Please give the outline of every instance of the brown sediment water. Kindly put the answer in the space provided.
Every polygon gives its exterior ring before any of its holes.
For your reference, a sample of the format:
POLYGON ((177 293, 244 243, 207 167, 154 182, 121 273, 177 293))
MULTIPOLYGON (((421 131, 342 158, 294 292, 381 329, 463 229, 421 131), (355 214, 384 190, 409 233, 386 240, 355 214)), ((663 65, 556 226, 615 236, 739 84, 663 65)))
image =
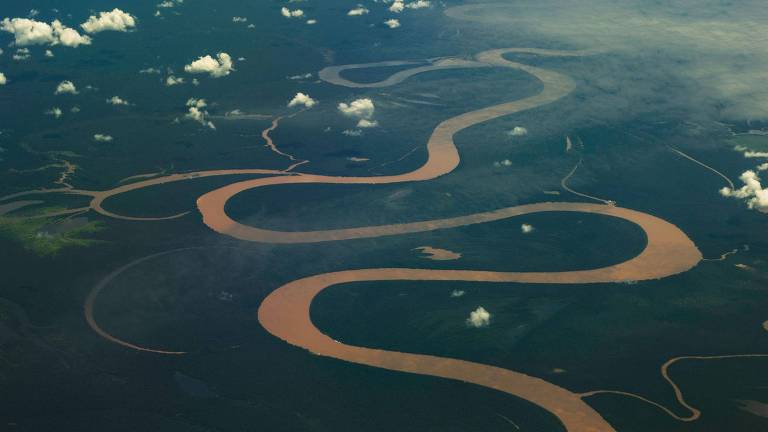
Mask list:
POLYGON ((322 333, 311 320, 310 310, 313 299, 323 290, 339 284, 367 281, 466 281, 470 282, 578 284, 616 282, 655 279, 686 271, 696 265, 701 258, 699 251, 686 235, 675 226, 652 215, 612 206, 583 203, 544 203, 506 209, 518 215, 538 211, 570 211, 595 213, 622 218, 636 223, 646 232, 648 239, 646 247, 638 256, 622 263, 598 269, 560 272, 505 272, 470 270, 445 270, 398 268, 382 268, 350 270, 312 276, 289 283, 272 292, 263 302, 258 313, 259 321, 269 332, 291 344, 304 348, 315 354, 391 370, 453 379, 495 389, 526 400, 545 409, 557 417, 568 431, 610 431, 614 430, 599 414, 582 400, 582 396, 544 380, 506 369, 468 361, 418 354, 397 352, 347 345, 322 333))
MULTIPOLYGON (((561 73, 506 60, 503 56, 508 53, 577 56, 587 53, 512 48, 487 51, 476 55, 477 62, 451 60, 402 71, 380 82, 358 85, 338 76, 343 67, 325 69, 319 77, 333 83, 353 87, 379 87, 395 84, 415 74, 446 67, 500 66, 525 71, 543 82, 543 89, 536 95, 458 115, 437 125, 427 143, 428 159, 424 165, 413 171, 396 175, 365 177, 347 177, 263 170, 250 170, 255 174, 276 174, 280 175, 237 182, 204 194, 196 201, 204 223, 216 232, 241 240, 269 243, 310 243, 398 235, 479 224, 537 212, 573 212, 597 214, 627 220, 640 226, 647 235, 647 247, 637 256, 622 263, 597 269, 559 272, 513 272, 395 268, 381 268, 350 270, 312 276, 288 283, 271 293, 258 310, 259 321, 267 331, 291 344, 304 348, 316 354, 365 365, 398 371, 454 379, 498 390, 534 403, 558 418, 569 432, 598 432, 614 430, 600 414, 583 401, 584 396, 538 378, 506 369, 462 360, 347 345, 325 335, 311 322, 310 309, 313 299, 325 289, 339 284, 366 281, 459 281, 501 283, 581 284, 623 282, 662 278, 689 270, 703 258, 691 240, 678 227, 652 215, 607 204, 552 202, 523 205, 452 218, 377 226, 298 232, 268 230, 242 224, 230 218, 225 209, 227 202, 237 194, 254 188, 292 184, 385 184, 430 180, 451 172, 461 160, 453 140, 454 134, 473 125, 554 102, 569 94, 574 88, 573 80, 561 73)), ((105 215, 118 217, 102 209, 101 204, 106 197, 143 187, 204 176, 201 172, 165 177, 123 186, 106 192, 87 192, 94 197, 90 207, 105 215)), ((86 319, 102 337, 130 348, 159 353, 181 354, 140 347, 120 340, 100 329, 93 319, 93 302, 106 283, 93 290, 86 303, 86 319)), ((108 276, 107 282, 119 274, 125 267, 108 276)), ((389 61, 376 66, 395 65, 389 61)))
POLYGON ((269 332, 291 344, 304 348, 315 354, 385 369, 454 379, 499 390, 534 403, 556 416, 569 431, 611 431, 615 430, 598 413, 583 401, 583 396, 543 380, 510 370, 462 360, 346 345, 325 335, 311 322, 310 309, 314 297, 325 289, 338 284, 365 281, 462 281, 578 284, 634 281, 660 278, 689 270, 701 260, 701 254, 690 239, 675 226, 655 216, 606 204, 570 203, 544 203, 524 205, 461 217, 411 223, 319 231, 283 232, 245 226, 229 218, 224 211, 225 203, 234 195, 248 189, 272 185, 305 183, 344 184, 354 183, 373 184, 426 180, 450 172, 458 163, 458 153, 453 142, 454 134, 467 127, 498 117, 553 102, 569 93, 573 87, 570 79, 557 73, 508 61, 502 55, 517 50, 493 50, 477 56, 478 61, 522 69, 534 75, 545 84, 540 94, 522 100, 475 111, 452 118, 438 125, 427 144, 428 160, 420 169, 400 175, 362 178, 301 175, 292 177, 259 179, 230 185, 202 196, 197 202, 205 223, 218 232, 244 240, 275 243, 301 243, 366 238, 435 230, 488 222, 525 214, 550 211, 594 213, 621 218, 636 223, 647 234, 647 245, 640 255, 623 263, 598 269, 563 272, 516 273, 466 270, 444 270, 389 268, 351 270, 312 276, 286 284, 269 295, 259 309, 259 321, 269 332))
POLYGON ((731 354, 729 355, 693 356, 681 356, 672 358, 663 364, 660 369, 661 376, 670 386, 673 390, 676 399, 678 403, 691 413, 687 416, 681 416, 673 412, 668 408, 658 403, 637 394, 628 392, 612 390, 597 390, 579 394, 584 398, 604 394, 612 394, 634 398, 650 404, 660 409, 676 420, 686 422, 691 422, 701 418, 701 411, 691 405, 686 401, 680 388, 675 381, 671 378, 669 370, 672 365, 681 361, 688 360, 723 360, 734 359, 757 358, 768 358, 768 354, 731 354))
POLYGON ((370 83, 358 83, 341 77, 341 73, 346 70, 409 65, 413 65, 423 63, 423 61, 388 61, 371 63, 336 66, 327 67, 318 72, 318 77, 322 80, 337 85, 353 88, 377 88, 391 86, 402 82, 410 77, 421 73, 439 70, 482 67, 487 67, 490 65, 484 63, 467 60, 452 58, 443 59, 437 60, 428 65, 416 67, 398 72, 381 81, 370 83))
MULTIPOLYGON (((288 184, 386 184, 430 180, 451 172, 461 161, 453 137, 458 132, 471 126, 504 116, 542 106, 556 101, 569 94, 575 85, 569 77, 557 72, 506 60, 503 55, 510 52, 520 52, 518 48, 487 50, 476 56, 477 61, 488 65, 505 67, 524 71, 539 79, 545 85, 538 94, 525 98, 484 108, 459 115, 442 122, 435 128, 426 145, 428 158, 424 165, 413 171, 397 175, 362 177, 329 176, 299 173, 289 177, 270 177, 234 183, 207 193, 198 198, 197 205, 203 217, 203 222, 216 232, 243 240, 282 243, 293 243, 342 240, 432 230, 427 226, 432 222, 425 222, 413 232, 396 225, 310 232, 282 232, 265 230, 241 224, 228 216, 225 210, 226 203, 234 196, 244 191, 261 187, 288 184)), ((405 74, 396 80, 385 79, 382 85, 392 85, 412 75, 405 74)), ((547 50, 534 50, 541 55, 559 55, 559 50, 552 54, 547 50)), ((320 76, 325 80, 331 74, 327 72, 320 76)), ((345 83, 342 78, 331 83, 345 83)), ((568 55, 580 55, 568 52, 568 55)))
POLYGON ((561 187, 567 191, 578 196, 596 201, 601 202, 607 205, 613 205, 616 203, 613 201, 604 199, 583 193, 575 190, 568 186, 568 182, 582 164, 582 159, 579 160, 574 167, 561 181, 561 187))
POLYGON ((447 260, 455 260, 461 258, 463 254, 440 248, 436 248, 429 246, 422 246, 414 249, 418 251, 423 254, 423 258, 434 260, 442 261, 447 260))
MULTIPOLYGON (((277 116, 272 122, 270 126, 262 131, 261 136, 265 141, 265 146, 269 148, 273 152, 289 159, 292 163, 283 171, 288 172, 301 165, 308 163, 308 160, 300 160, 291 154, 286 153, 279 149, 274 142, 270 134, 279 127, 279 123, 285 117, 281 116, 277 116)), ((305 109, 286 117, 290 118, 301 112, 305 111, 305 109)))
MULTIPOLYGON (((121 185, 112 189, 101 191, 95 191, 72 188, 39 189, 20 192, 0 197, 0 202, 6 201, 25 196, 59 193, 73 195, 88 196, 93 197, 88 208, 106 217, 125 220, 136 221, 155 221, 179 218, 190 212, 184 212, 176 215, 165 217, 135 217, 122 215, 111 212, 103 208, 103 202, 107 199, 123 193, 159 185, 182 181, 219 176, 246 175, 288 175, 292 174, 281 170, 259 169, 225 169, 221 170, 211 170, 174 174, 164 176, 121 185)), ((76 212, 81 209, 71 209, 76 212)))

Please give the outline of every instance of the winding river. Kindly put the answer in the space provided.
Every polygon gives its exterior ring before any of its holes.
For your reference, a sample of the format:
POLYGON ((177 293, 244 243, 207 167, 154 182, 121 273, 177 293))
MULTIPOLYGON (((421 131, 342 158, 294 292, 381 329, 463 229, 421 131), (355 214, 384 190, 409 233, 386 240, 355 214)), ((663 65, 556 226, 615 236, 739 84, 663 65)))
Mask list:
MULTIPOLYGON (((266 170, 230 170, 180 174, 128 184, 106 192, 85 192, 94 197, 90 207, 106 216, 133 218, 115 215, 103 209, 102 202, 110 196, 146 186, 215 175, 246 174, 272 175, 233 183, 199 196, 197 205, 205 224, 218 233, 245 241, 271 243, 311 243, 386 236, 438 230, 490 222, 526 214, 555 211, 599 214, 631 221, 642 228, 647 237, 647 245, 639 255, 627 261, 603 268, 561 272, 510 272, 405 268, 378 268, 349 270, 317 275, 293 281, 272 292, 258 309, 259 322, 274 336, 315 354, 379 368, 457 380, 498 390, 533 403, 555 415, 569 432, 614 431, 613 427, 583 399, 598 393, 576 393, 539 378, 502 368, 462 360, 347 345, 326 335, 312 323, 310 316, 312 301, 323 290, 339 284, 366 281, 464 281, 498 283, 535 283, 572 284, 605 283, 657 279, 687 271, 699 263, 703 257, 692 241, 676 226, 653 215, 604 203, 549 202, 523 205, 458 217, 388 225, 312 231, 277 231, 246 225, 232 219, 226 212, 227 202, 239 193, 256 188, 288 184, 385 184, 431 180, 451 172, 459 165, 460 159, 454 140, 455 133, 477 124, 558 101, 574 89, 573 80, 561 73, 508 60, 503 55, 510 53, 524 53, 542 56, 583 56, 590 52, 569 52, 534 49, 509 48, 488 51, 478 54, 473 61, 444 59, 397 73, 380 82, 357 85, 339 75, 344 69, 406 64, 411 62, 392 62, 333 67, 321 71, 319 76, 329 83, 353 87, 380 87, 394 85, 418 73, 458 67, 504 67, 527 72, 542 82, 543 87, 539 94, 462 114, 439 123, 427 142, 428 158, 424 165, 413 171, 397 175, 365 177, 349 177, 266 170)), ((99 327, 92 315, 96 297, 118 274, 157 254, 133 262, 113 272, 93 289, 85 304, 85 315, 90 326, 102 337, 128 348, 163 354, 179 355, 185 353, 143 347, 118 338, 99 327)))

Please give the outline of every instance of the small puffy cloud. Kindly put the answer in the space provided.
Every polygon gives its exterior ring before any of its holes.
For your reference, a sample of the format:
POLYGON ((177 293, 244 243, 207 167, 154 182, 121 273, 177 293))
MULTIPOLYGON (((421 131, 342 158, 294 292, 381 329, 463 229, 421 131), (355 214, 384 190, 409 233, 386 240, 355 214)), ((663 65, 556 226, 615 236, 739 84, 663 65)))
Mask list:
POLYGON ((79 34, 76 30, 66 27, 60 21, 55 20, 50 24, 25 18, 5 18, 0 24, 0 30, 14 34, 14 44, 21 47, 33 45, 62 45, 70 47, 76 47, 80 45, 89 45, 91 41, 90 37, 79 34))
POLYGON ((117 8, 116 8, 108 12, 100 12, 98 16, 90 16, 87 21, 79 26, 89 34, 105 31, 117 31, 124 32, 135 27, 136 23, 135 17, 117 8))
POLYGON ((25 61, 31 58, 30 50, 27 48, 18 48, 12 57, 15 61, 25 61))
POLYGON ((455 289, 451 291, 450 296, 452 298, 456 298, 461 297, 465 295, 465 291, 463 290, 455 289))
POLYGON ((184 78, 182 77, 176 77, 173 75, 171 75, 166 78, 165 83, 166 86, 170 86, 179 85, 184 83, 184 78))
POLYGON ((412 9, 419 9, 428 8, 431 6, 431 2, 428 0, 417 0, 406 5, 405 7, 412 9))
POLYGON ((6 85, 7 83, 7 79, 4 73, 0 72, 0 85, 6 85))
POLYGON ((300 17, 304 16, 304 11, 300 9, 291 10, 286 7, 282 7, 281 9, 281 13, 283 17, 290 18, 300 17))
POLYGON ((142 74, 160 74, 161 72, 161 70, 157 68, 150 67, 148 68, 147 68, 139 70, 139 73, 142 74))
POLYGON ((520 126, 516 126, 511 130, 507 132, 508 135, 517 137, 520 136, 524 136, 528 134, 528 130, 525 128, 520 126))
POLYGON ((503 159, 505 160, 497 161, 496 161, 493 163, 494 167, 498 167, 496 168, 503 167, 508 167, 512 165, 512 161, 508 159, 503 159))
POLYGON ((384 23, 387 26, 392 29, 400 27, 401 24, 400 23, 398 19, 391 19, 384 21, 384 23))
POLYGON ((359 128, 373 128, 378 126, 378 122, 376 120, 360 119, 357 124, 358 129, 359 128))
POLYGON ((404 9, 404 5, 403 1, 399 0, 395 0, 391 5, 390 4, 389 11, 396 13, 401 13, 404 9))
POLYGON ((172 8, 178 5, 183 3, 184 0, 165 0, 155 6, 158 8, 172 8))
POLYGON ((362 98, 353 101, 349 104, 345 103, 340 103, 338 106, 338 110, 348 117, 359 119, 372 119, 375 109, 373 101, 368 98, 362 98))
POLYGON ((306 94, 299 92, 288 102, 288 107, 300 106, 304 106, 306 108, 310 108, 317 104, 317 101, 306 94))
POLYGON ((93 136, 94 141, 99 142, 111 142, 113 141, 113 137, 109 135, 96 133, 93 136))
POLYGON ((107 103, 111 105, 120 105, 127 106, 131 104, 127 101, 123 99, 118 96, 114 96, 106 100, 107 103))
POLYGON ((507 132, 507 135, 512 136, 523 136, 528 135, 528 129, 525 128, 521 126, 515 126, 511 131, 507 132))
POLYGON ((315 19, 310 19, 306 21, 306 24, 311 25, 313 25, 317 23, 317 20, 315 19))
POLYGON ((211 129, 215 130, 216 128, 214 124, 208 119, 209 116, 207 111, 203 109, 208 106, 204 99, 200 99, 190 98, 187 102, 188 111, 184 118, 195 121, 211 129))
POLYGON ((49 110, 45 112, 45 114, 50 115, 57 119, 61 117, 63 113, 61 109, 58 107, 54 107, 49 110))
POLYGON ((216 78, 227 76, 234 70, 232 60, 229 54, 220 51, 215 59, 209 55, 203 56, 194 61, 190 64, 185 66, 184 70, 188 73, 197 74, 204 73, 208 73, 211 77, 216 78))
POLYGON ((232 18, 232 22, 237 23, 244 23, 248 21, 247 17, 242 17, 236 16, 232 18))
POLYGON ((763 163, 758 166, 757 165, 757 170, 760 171, 764 171, 768 170, 768 162, 764 163, 763 163))
POLYGON ((79 93, 76 88, 72 81, 66 80, 59 83, 54 93, 55 95, 66 94, 71 94, 75 95, 79 93))
POLYGON ((54 53, 50 50, 45 50, 45 54, 44 52, 45 57, 50 58, 54 57, 54 53))
POLYGON ((523 234, 527 234, 532 233, 535 229, 532 225, 523 223, 521 226, 521 231, 523 234))
POLYGON ((482 307, 478 307, 477 309, 471 312, 469 318, 467 318, 466 322, 468 326, 477 328, 484 327, 488 326, 490 324, 491 314, 487 310, 482 307))
POLYGON ((357 7, 352 9, 348 11, 347 15, 350 16, 359 16, 364 15, 369 13, 369 10, 363 6, 362 5, 358 5, 357 7))
POLYGON ((763 188, 759 177, 753 170, 749 170, 741 174, 740 179, 745 185, 739 189, 733 190, 727 187, 722 188, 719 193, 723 196, 746 200, 747 204, 750 209, 754 209, 768 213, 768 188, 763 188))

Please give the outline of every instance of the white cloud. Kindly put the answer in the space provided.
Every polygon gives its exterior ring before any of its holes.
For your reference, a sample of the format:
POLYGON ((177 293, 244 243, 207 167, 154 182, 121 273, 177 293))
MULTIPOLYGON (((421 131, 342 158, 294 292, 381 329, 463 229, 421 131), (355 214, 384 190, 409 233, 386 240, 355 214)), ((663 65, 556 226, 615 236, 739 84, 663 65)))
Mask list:
POLYGON ((5 18, 0 25, 0 29, 13 34, 15 38, 15 45, 20 46, 52 44, 56 41, 53 35, 53 30, 51 26, 46 23, 24 18, 15 18, 11 19, 5 18))
POLYGON ((317 20, 315 19, 310 19, 306 21, 306 24, 311 25, 313 25, 317 23, 317 20))
POLYGON ((283 17, 289 18, 300 17, 304 16, 304 11, 300 9, 291 10, 286 7, 282 7, 281 9, 281 13, 283 17))
POLYGON ((171 86, 183 84, 185 82, 183 77, 176 77, 173 75, 171 75, 166 78, 165 83, 166 86, 171 86))
POLYGON ((49 49, 44 51, 46 52, 44 53, 45 57, 50 58, 54 57, 54 53, 50 50, 49 49))
POLYGON ((302 105, 307 108, 310 108, 317 104, 317 101, 306 94, 299 92, 288 102, 288 107, 292 107, 302 105))
POLYGON ((150 67, 148 68, 147 68, 139 70, 139 73, 142 74, 160 74, 161 72, 161 70, 157 68, 150 67))
POLYGON ((49 110, 45 112, 45 114, 50 115, 57 119, 61 117, 62 115, 62 110, 58 107, 54 107, 49 110))
POLYGON ((375 109, 373 101, 368 98, 362 98, 353 101, 349 104, 345 103, 340 103, 337 109, 347 116, 359 119, 372 119, 375 109))
POLYGON ((359 128, 373 128, 378 126, 378 122, 376 120, 360 119, 357 124, 358 129, 359 128))
POLYGON ((668 114, 675 109, 686 113, 687 118, 705 117, 709 120, 768 119, 768 87, 766 83, 768 64, 768 9, 764 0, 740 0, 733 4, 714 0, 629 1, 599 0, 580 1, 540 0, 534 4, 510 1, 480 6, 468 5, 460 10, 449 8, 448 15, 483 22, 488 31, 502 31, 512 28, 519 32, 576 48, 595 49, 611 53, 592 63, 580 65, 571 62, 572 76, 586 77, 581 87, 587 102, 572 117, 574 122, 599 116, 627 118, 628 113, 647 112, 668 114))
POLYGON ((363 6, 361 5, 357 5, 359 6, 348 11, 347 15, 350 16, 359 16, 364 15, 369 13, 369 10, 363 6))
POLYGON ((748 170, 741 174, 740 179, 745 185, 739 189, 735 190, 725 187, 720 190, 720 194, 726 197, 731 197, 739 199, 745 199, 749 208, 761 211, 768 211, 768 188, 763 188, 759 177, 753 170, 748 170))
POLYGON ((508 167, 512 165, 512 161, 509 159, 503 159, 505 160, 497 161, 496 161, 493 163, 494 167, 498 167, 496 168, 503 167, 508 167))
POLYGON ((524 136, 528 134, 528 130, 526 128, 519 126, 517 126, 508 132, 508 135, 513 136, 524 136))
POLYGON ((190 98, 186 104, 188 108, 187 114, 185 114, 185 118, 191 120, 195 121, 211 129, 215 130, 216 128, 214 124, 208 119, 209 116, 207 111, 203 109, 208 106, 204 99, 200 99, 190 98))
POLYGON ((471 312, 469 318, 467 318, 466 322, 468 326, 477 328, 489 326, 490 322, 491 314, 486 310, 482 307, 478 307, 477 309, 471 312))
POLYGON ((236 16, 232 18, 232 22, 237 23, 244 23, 248 21, 247 17, 242 17, 236 16))
POLYGON ((98 133, 94 135, 93 136, 94 141, 99 142, 109 142, 113 141, 113 137, 109 135, 103 134, 98 134, 98 133))
POLYGON ((91 41, 90 37, 79 34, 76 30, 66 27, 60 21, 55 20, 50 24, 25 18, 5 18, 0 24, 0 30, 14 34, 14 42, 16 46, 45 45, 62 45, 70 47, 76 47, 80 45, 89 45, 91 41))
POLYGON ((107 103, 111 105, 120 105, 127 106, 131 104, 127 101, 123 99, 118 96, 114 96, 106 100, 107 103))
POLYGON ((172 8, 183 3, 184 0, 165 0, 160 3, 156 5, 156 7, 161 8, 172 8))
POLYGON ((768 162, 760 164, 757 168, 758 170, 759 171, 764 171, 768 170, 768 162))
POLYGON ((396 13, 401 13, 404 9, 404 3, 400 0, 396 0, 390 5, 389 10, 390 11, 396 13))
POLYGON ((136 23, 135 17, 117 8, 116 8, 108 12, 100 12, 98 16, 90 16, 86 22, 80 25, 89 34, 105 31, 118 31, 123 32, 135 27, 136 23))
POLYGON ((745 158, 768 158, 768 152, 750 150, 748 147, 738 145, 734 147, 734 150, 741 152, 745 158))
POLYGON ((288 76, 287 79, 292 80, 299 80, 308 79, 312 78, 313 74, 311 73, 305 73, 307 74, 302 74, 298 75, 288 76))
POLYGON ((401 24, 400 23, 398 19, 391 19, 384 21, 384 24, 388 26, 388 27, 392 29, 400 27, 401 24))
POLYGON ((345 129, 347 130, 342 131, 342 134, 346 136, 354 137, 358 137, 362 136, 363 132, 362 130, 358 129, 353 130, 349 129, 345 129))
POLYGON ((450 297, 455 298, 461 297, 465 295, 465 291, 463 290, 455 289, 451 291, 450 296, 450 297))
POLYGON ((80 45, 91 45, 91 38, 85 35, 80 35, 76 30, 64 26, 56 19, 52 24, 54 35, 58 40, 59 43, 68 47, 77 47, 80 45))
POLYGON ((524 223, 524 224, 521 225, 521 232, 524 234, 528 234, 534 231, 535 229, 532 225, 524 223))
POLYGON ((75 85, 70 80, 66 80, 59 83, 54 93, 55 95, 66 94, 71 94, 75 95, 79 93, 77 90, 75 85))
POLYGON ((405 7, 412 9, 420 9, 427 8, 431 6, 431 2, 427 0, 417 0, 406 5, 405 7))
POLYGON ((30 50, 27 48, 18 48, 12 57, 15 61, 25 61, 31 58, 30 50))
POLYGON ((204 73, 208 73, 211 77, 216 78, 227 76, 234 70, 232 60, 229 54, 220 51, 215 59, 209 55, 203 56, 194 61, 190 64, 185 66, 184 70, 189 73, 195 74, 204 73))
POLYGON ((0 72, 0 85, 6 85, 7 83, 7 79, 4 73, 0 72))

